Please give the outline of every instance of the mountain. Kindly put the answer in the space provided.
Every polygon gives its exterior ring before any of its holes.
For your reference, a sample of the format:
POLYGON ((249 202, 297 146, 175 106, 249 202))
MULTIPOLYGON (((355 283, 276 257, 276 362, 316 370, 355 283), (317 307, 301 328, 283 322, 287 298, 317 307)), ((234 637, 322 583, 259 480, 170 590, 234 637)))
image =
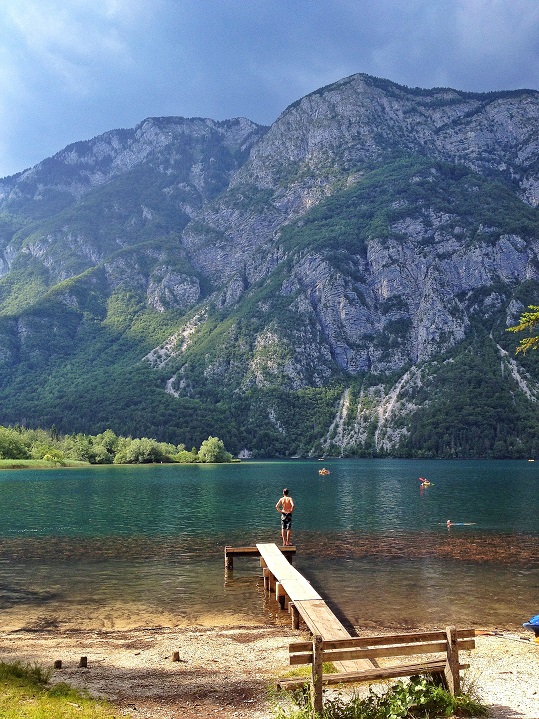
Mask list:
POLYGON ((199 118, 149 118, 131 130, 117 130, 68 147, 29 170, 0 181, 0 422, 95 433, 110 427, 119 433, 197 445, 209 434, 217 434, 231 451, 260 456, 326 454, 367 456, 528 457, 539 452, 539 368, 536 354, 515 357, 515 337, 505 332, 529 303, 537 303, 539 284, 539 92, 525 90, 478 94, 443 88, 425 90, 359 74, 313 92, 287 108, 269 129, 242 118, 221 122, 199 118))

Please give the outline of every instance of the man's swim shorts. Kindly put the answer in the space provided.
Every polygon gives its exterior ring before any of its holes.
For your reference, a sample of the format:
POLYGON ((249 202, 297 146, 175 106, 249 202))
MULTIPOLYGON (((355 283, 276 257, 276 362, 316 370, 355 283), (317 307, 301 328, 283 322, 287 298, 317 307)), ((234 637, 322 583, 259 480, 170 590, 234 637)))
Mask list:
POLYGON ((281 517, 282 528, 287 530, 291 528, 292 517, 292 513, 283 513, 282 512, 281 517))

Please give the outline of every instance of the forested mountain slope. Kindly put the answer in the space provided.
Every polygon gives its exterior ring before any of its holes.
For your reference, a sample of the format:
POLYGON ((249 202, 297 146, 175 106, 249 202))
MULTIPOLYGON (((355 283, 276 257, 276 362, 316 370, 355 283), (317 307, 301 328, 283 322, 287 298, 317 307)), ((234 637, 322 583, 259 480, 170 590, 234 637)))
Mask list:
POLYGON ((217 434, 234 453, 245 450, 256 455, 335 454, 422 456, 530 456, 539 451, 538 372, 536 355, 514 357, 515 338, 505 331, 529 303, 537 303, 539 284, 539 93, 528 90, 474 95, 449 89, 415 90, 364 75, 355 75, 306 96, 285 110, 269 129, 243 119, 220 122, 206 119, 150 118, 132 130, 119 130, 69 147, 31 169, 0 182, 0 422, 96 433, 108 427, 119 433, 196 445, 209 434, 217 434))

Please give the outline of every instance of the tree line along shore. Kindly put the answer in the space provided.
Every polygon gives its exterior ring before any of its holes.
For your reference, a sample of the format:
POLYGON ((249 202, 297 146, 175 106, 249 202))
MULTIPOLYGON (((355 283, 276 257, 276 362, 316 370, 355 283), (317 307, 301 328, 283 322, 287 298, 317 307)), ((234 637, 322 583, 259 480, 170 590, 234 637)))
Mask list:
POLYGON ((53 427, 49 430, 39 429, 29 429, 19 426, 0 426, 0 468, 67 466, 77 466, 81 464, 128 464, 173 463, 191 464, 198 463, 224 463, 234 461, 232 456, 225 448, 223 441, 218 438, 210 436, 202 442, 199 448, 193 447, 188 451, 184 444, 174 445, 145 437, 137 438, 117 436, 110 428, 96 435, 90 435, 78 433, 69 435, 59 434, 53 427))

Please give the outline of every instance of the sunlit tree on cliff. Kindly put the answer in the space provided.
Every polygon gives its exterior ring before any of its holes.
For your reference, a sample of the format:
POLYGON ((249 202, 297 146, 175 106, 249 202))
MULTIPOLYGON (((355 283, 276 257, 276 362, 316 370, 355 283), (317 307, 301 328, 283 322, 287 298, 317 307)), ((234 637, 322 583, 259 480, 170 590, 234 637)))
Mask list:
POLYGON ((539 324, 539 306, 529 305, 527 311, 521 314, 518 324, 508 328, 508 331, 515 332, 528 331, 531 335, 520 340, 519 345, 516 351, 525 353, 529 350, 534 350, 539 348, 539 335, 532 334, 539 324))

